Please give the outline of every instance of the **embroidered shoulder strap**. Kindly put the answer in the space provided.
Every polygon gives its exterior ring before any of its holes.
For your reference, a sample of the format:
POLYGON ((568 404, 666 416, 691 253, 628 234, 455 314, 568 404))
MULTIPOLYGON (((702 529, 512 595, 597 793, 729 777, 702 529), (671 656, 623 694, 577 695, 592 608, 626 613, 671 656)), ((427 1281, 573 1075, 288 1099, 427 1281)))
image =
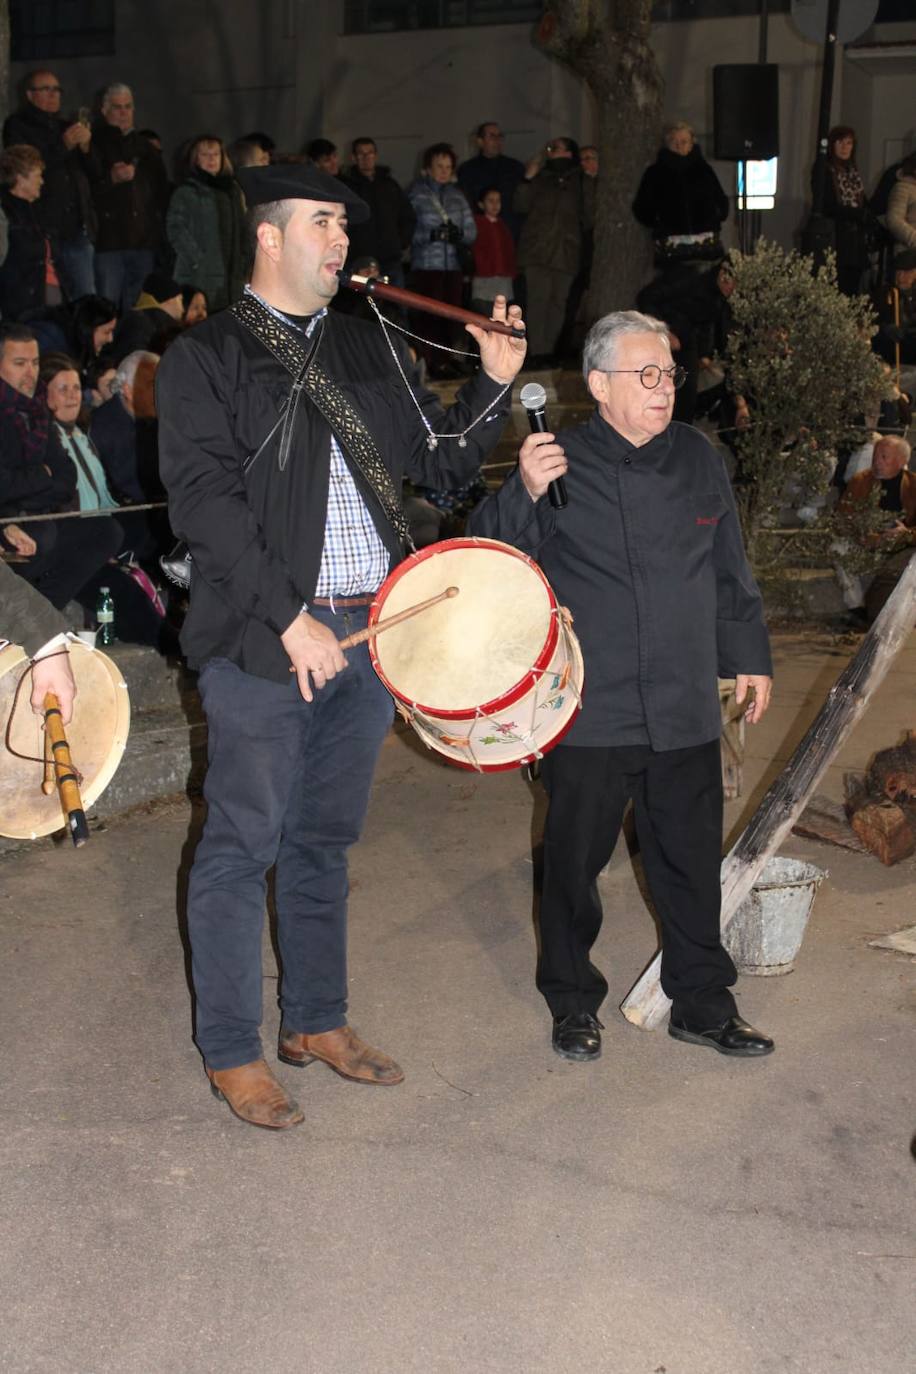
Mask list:
MULTIPOLYGON (((248 294, 230 307, 230 313, 266 347, 294 379, 294 390, 304 389, 334 433, 338 441, 376 496, 390 524, 403 542, 409 542, 409 531, 398 494, 369 429, 336 382, 325 373, 316 360, 317 348, 309 348, 307 340, 296 331, 284 325, 253 296, 248 294)), ((296 407, 290 404, 287 409, 287 420, 296 407)))

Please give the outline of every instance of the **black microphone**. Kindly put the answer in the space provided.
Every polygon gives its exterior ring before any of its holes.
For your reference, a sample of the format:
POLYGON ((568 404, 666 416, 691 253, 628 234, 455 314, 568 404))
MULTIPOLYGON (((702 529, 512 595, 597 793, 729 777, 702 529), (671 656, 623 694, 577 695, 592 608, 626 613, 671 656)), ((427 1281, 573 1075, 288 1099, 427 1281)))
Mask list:
MULTIPOLYGON (((527 412, 530 428, 533 433, 543 433, 548 432, 545 409, 547 396, 543 386, 535 382, 529 382, 520 391, 520 400, 527 412)), ((567 504, 567 496, 564 479, 559 477, 550 482, 548 488, 549 501, 554 509, 564 509, 567 504)))

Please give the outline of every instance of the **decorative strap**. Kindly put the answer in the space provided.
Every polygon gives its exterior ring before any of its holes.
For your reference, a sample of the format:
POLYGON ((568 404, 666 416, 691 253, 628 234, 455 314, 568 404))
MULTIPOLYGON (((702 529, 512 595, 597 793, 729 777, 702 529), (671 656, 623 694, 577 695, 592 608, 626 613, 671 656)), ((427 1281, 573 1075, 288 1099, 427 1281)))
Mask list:
MULTIPOLYGON (((409 530, 397 491, 371 434, 362 418, 337 384, 316 362, 316 347, 308 348, 306 338, 278 319, 253 295, 247 294, 230 307, 230 311, 273 355, 294 379, 294 390, 302 386, 334 433, 338 441, 376 496, 386 517, 402 542, 410 543, 409 530)), ((295 407, 287 409, 287 421, 295 407)))
POLYGON ((402 541, 409 542, 408 525, 391 476, 366 425, 337 384, 313 359, 306 372, 305 389, 319 411, 331 427, 339 442, 376 495, 388 520, 402 541))

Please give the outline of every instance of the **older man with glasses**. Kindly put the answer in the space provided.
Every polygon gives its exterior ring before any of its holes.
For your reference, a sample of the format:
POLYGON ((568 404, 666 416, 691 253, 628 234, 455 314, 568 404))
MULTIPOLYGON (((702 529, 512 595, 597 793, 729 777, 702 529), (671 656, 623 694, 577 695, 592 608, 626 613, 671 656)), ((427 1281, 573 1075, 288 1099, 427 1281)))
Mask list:
POLYGON ((562 604, 571 610, 585 659, 584 705, 572 729, 541 765, 548 797, 537 984, 553 1015, 553 1048, 566 1059, 593 1060, 602 1052, 598 1013, 609 985, 590 957, 603 920, 596 879, 614 851, 627 802, 632 799, 644 868, 662 930, 662 986, 673 1002, 669 1031, 676 1038, 733 1056, 762 1056, 774 1045, 739 1017, 731 990, 736 971, 720 940, 720 866, 723 828, 718 677, 736 677, 738 703, 755 693, 744 717, 755 725, 768 707, 772 669, 761 599, 745 557, 733 495, 722 458, 699 431, 672 420, 674 396, 685 374, 673 364, 666 325, 651 317, 629 310, 608 315, 594 325, 585 342, 583 371, 596 408, 589 421, 559 435, 531 434, 521 447, 517 471, 471 515, 471 533, 505 540, 538 559, 562 604), (549 483, 562 476, 567 489, 567 506, 556 510, 547 497, 549 483))
POLYGON ((23 83, 23 99, 19 110, 8 116, 3 128, 3 146, 28 145, 37 150, 44 164, 44 184, 36 207, 39 221, 49 239, 54 263, 64 293, 71 300, 95 292, 93 236, 95 229, 95 219, 87 176, 87 156, 92 142, 88 119, 69 119, 61 116, 62 86, 55 74, 44 69, 28 73, 23 83))

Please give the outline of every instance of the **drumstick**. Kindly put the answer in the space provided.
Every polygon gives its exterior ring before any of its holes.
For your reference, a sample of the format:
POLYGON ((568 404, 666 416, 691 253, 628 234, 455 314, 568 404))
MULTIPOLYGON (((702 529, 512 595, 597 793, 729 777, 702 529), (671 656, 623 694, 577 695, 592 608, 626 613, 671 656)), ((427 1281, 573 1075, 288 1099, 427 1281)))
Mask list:
POLYGON ((424 610, 459 594, 459 587, 451 586, 438 595, 415 605, 374 625, 349 636, 340 641, 340 647, 344 649, 353 647, 374 637, 381 632, 402 622, 424 610))
POLYGON ((53 763, 60 800, 75 847, 80 847, 89 839, 89 832, 78 784, 63 726, 61 712, 57 696, 49 691, 45 696, 43 707, 46 733, 50 741, 53 763))
MULTIPOLYGON (((344 649, 355 647, 380 633, 443 601, 455 597, 459 592, 458 586, 450 586, 438 595, 406 609, 369 628, 354 633, 339 641, 339 648, 344 649)), ((290 665, 289 673, 297 671, 290 665)))

